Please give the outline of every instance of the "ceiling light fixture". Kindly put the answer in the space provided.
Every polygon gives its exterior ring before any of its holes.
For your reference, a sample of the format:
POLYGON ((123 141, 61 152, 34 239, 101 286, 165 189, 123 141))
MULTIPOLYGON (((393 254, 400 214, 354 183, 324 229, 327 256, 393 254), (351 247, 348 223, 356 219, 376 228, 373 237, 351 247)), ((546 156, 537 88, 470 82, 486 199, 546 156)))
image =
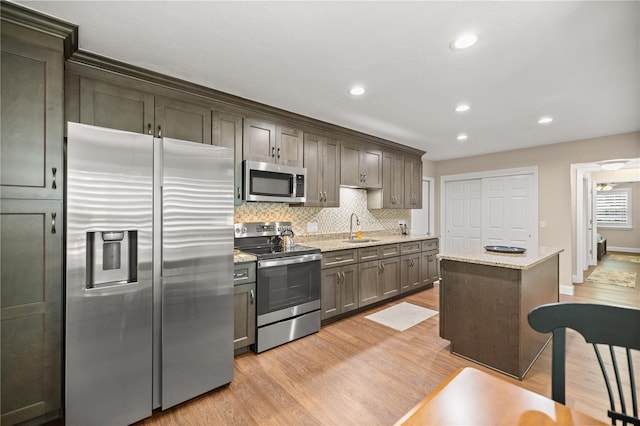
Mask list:
POLYGON ((350 94, 355 96, 359 96, 364 94, 367 91, 361 86, 355 86, 350 89, 350 94))
POLYGON ((478 40, 478 35, 471 33, 465 33, 458 37, 450 43, 450 48, 454 50, 458 50, 465 49, 474 45, 478 40))
POLYGON ((613 189, 617 184, 613 183, 598 183, 597 186, 597 191, 609 191, 613 189))
POLYGON ((464 112, 469 110, 470 108, 470 106, 466 104, 459 104, 455 109, 456 112, 464 112))
POLYGON ((468 139, 468 136, 466 134, 462 133, 458 135, 457 138, 458 141, 464 141, 468 139))
POLYGON ((541 117, 538 121, 538 124, 548 124, 552 122, 553 120, 553 118, 549 116, 543 116, 545 117, 541 117))
POLYGON ((610 171, 618 170, 624 167, 628 161, 629 160, 610 160, 612 161, 607 161, 598 163, 598 164, 601 168, 605 170, 610 171))

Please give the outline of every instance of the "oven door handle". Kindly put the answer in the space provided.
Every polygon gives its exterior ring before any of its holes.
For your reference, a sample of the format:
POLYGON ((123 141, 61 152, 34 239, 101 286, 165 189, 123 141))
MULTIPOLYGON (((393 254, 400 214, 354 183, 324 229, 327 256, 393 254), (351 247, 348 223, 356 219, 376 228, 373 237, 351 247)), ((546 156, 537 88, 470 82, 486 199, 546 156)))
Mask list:
POLYGON ((321 260, 322 256, 321 253, 312 253, 314 254, 309 254, 298 256, 277 259, 259 260, 257 265, 259 269, 261 268, 283 266, 292 264, 303 263, 321 260))

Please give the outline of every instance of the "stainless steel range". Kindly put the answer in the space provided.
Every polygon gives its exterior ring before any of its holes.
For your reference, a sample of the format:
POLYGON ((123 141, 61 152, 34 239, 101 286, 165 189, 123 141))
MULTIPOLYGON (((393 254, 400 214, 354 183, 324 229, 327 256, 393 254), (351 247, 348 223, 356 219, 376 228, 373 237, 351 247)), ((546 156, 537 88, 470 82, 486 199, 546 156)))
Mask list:
POLYGON ((319 249, 290 243, 290 237, 283 241, 283 235, 292 235, 291 222, 251 222, 235 224, 235 248, 257 256, 257 281, 256 286, 257 320, 256 344, 251 349, 259 353, 285 343, 316 332, 320 330, 321 254, 319 249))

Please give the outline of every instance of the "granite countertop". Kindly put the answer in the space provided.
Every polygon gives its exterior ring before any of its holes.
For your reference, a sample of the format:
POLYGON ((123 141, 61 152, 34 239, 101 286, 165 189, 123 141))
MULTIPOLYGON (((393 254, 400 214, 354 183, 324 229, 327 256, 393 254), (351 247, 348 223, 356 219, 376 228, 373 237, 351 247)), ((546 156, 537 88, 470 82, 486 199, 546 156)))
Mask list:
POLYGON ((395 234, 391 235, 363 235, 363 240, 373 240, 360 243, 353 243, 345 242, 348 240, 348 236, 338 238, 334 237, 323 239, 322 238, 310 240, 306 237, 304 242, 297 242, 297 243, 316 248, 318 248, 323 252, 351 249, 389 244, 410 242, 415 241, 419 241, 429 239, 437 239, 437 237, 422 235, 408 235, 395 234))
POLYGON ((437 258, 443 260, 449 260, 500 267, 525 270, 530 268, 564 251, 562 248, 542 247, 535 249, 528 249, 525 253, 517 254, 490 252, 482 248, 472 249, 467 251, 453 252, 446 252, 438 254, 437 258))
POLYGON ((234 250, 234 263, 251 262, 253 262, 257 260, 256 256, 240 251, 234 250))

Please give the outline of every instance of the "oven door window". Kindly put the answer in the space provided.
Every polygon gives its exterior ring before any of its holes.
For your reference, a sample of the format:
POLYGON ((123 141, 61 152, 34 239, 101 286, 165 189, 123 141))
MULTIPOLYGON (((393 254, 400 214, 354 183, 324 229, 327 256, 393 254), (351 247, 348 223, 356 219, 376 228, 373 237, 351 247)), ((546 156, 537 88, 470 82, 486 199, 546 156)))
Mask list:
POLYGON ((320 271, 320 261, 311 261, 313 262, 298 263, 287 265, 262 268, 258 269, 257 307, 258 315, 261 315, 292 307, 320 299, 321 276, 320 271))
POLYGON ((263 195, 289 197, 293 194, 293 176, 290 174, 273 172, 258 170, 250 170, 250 185, 249 192, 253 195, 263 195))

